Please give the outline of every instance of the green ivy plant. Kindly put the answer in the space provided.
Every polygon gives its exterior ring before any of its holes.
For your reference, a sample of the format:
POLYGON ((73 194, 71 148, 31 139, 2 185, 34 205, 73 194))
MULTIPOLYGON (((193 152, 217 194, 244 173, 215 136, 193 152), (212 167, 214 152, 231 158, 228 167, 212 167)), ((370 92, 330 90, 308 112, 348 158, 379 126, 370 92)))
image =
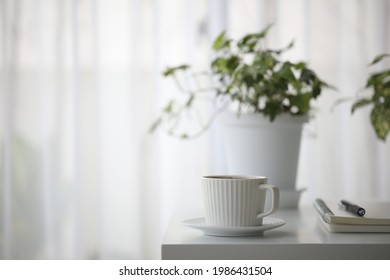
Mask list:
MULTIPOLYGON (((369 105, 373 105, 370 115, 370 120, 373 127, 378 138, 385 141, 389 133, 390 129, 390 69, 385 69, 385 70, 371 74, 368 77, 367 82, 365 88, 371 90, 373 92, 369 98, 363 97, 357 99, 352 106, 351 112, 354 113, 358 109, 365 106, 369 105)), ((373 61, 370 64, 370 66, 377 64, 385 58, 390 56, 390 54, 382 54, 375 57, 373 61)))
POLYGON ((222 32, 215 40, 212 47, 213 53, 209 71, 201 73, 192 73, 186 76, 195 80, 194 84, 199 85, 194 89, 187 89, 177 76, 181 74, 191 72, 191 67, 186 64, 168 68, 162 73, 166 77, 173 78, 180 90, 185 94, 186 98, 179 104, 176 100, 172 100, 164 107, 160 116, 151 127, 151 132, 164 124, 168 124, 168 133, 183 138, 198 136, 210 126, 216 115, 230 105, 235 104, 238 115, 242 113, 261 113, 272 122, 281 114, 304 115, 311 110, 311 101, 319 97, 323 89, 331 87, 319 78, 316 73, 303 62, 295 63, 282 59, 283 54, 294 46, 293 42, 281 49, 275 49, 265 48, 265 39, 272 25, 270 24, 263 30, 257 33, 247 34, 238 40, 234 40, 228 37, 226 32, 222 32), (216 104, 219 99, 225 101, 225 105, 217 109, 200 131, 190 136, 186 133, 175 134, 180 118, 194 107, 197 98, 205 94, 211 95, 216 104), (207 76, 212 83, 213 86, 201 87, 197 81, 200 76, 207 76))

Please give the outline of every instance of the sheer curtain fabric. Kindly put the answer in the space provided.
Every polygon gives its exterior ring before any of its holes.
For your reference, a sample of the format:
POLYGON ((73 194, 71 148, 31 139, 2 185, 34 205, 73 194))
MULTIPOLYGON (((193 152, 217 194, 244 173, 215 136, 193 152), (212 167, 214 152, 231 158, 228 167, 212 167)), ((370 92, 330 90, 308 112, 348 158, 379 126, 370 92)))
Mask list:
MULTIPOLYGON (((364 198, 370 200, 390 200, 390 144, 377 141, 369 122, 369 108, 351 115, 349 104, 344 104, 332 109, 336 99, 355 95, 365 84, 365 79, 370 70, 367 65, 376 54, 390 52, 390 2, 386 0, 367 1, 249 0, 242 1, 148 0, 68 0, 64 1, 38 0, 0 0, 0 257, 6 259, 160 259, 160 244, 172 213, 177 208, 184 216, 201 211, 200 177, 206 174, 225 173, 224 161, 217 124, 201 137, 193 141, 183 141, 171 138, 162 132, 150 135, 148 129, 165 102, 179 93, 173 82, 162 78, 161 73, 166 66, 189 63, 201 70, 207 68, 212 40, 224 29, 233 37, 262 29, 268 22, 275 22, 266 44, 276 47, 286 46, 293 38, 296 43, 288 58, 294 60, 307 60, 323 79, 336 87, 338 91, 326 91, 316 104, 315 118, 306 126, 303 139, 297 187, 307 187, 301 202, 308 205, 318 196, 325 198, 364 198)), ((377 70, 389 66, 389 62, 378 65, 377 70)))

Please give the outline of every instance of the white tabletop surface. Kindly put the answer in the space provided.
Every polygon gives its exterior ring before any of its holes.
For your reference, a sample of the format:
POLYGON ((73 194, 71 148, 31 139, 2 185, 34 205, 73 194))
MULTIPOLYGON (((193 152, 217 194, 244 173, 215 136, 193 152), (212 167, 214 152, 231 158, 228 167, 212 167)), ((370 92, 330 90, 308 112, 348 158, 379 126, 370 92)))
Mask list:
POLYGON ((270 217, 283 219, 286 223, 284 226, 267 231, 263 235, 248 237, 217 237, 204 235, 202 231, 181 225, 183 220, 197 217, 184 217, 178 213, 174 214, 161 247, 162 259, 386 259, 390 260, 390 233, 329 233, 317 220, 317 215, 313 207, 306 206, 296 209, 280 210, 270 217))

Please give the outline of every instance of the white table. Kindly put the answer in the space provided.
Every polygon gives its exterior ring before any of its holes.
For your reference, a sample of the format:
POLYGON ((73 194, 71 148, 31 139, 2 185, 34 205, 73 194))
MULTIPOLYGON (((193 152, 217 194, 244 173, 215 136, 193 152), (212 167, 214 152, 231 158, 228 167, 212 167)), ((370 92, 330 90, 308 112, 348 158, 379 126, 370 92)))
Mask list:
POLYGON ((161 259, 271 259, 275 260, 280 259, 384 259, 390 260, 390 233, 329 233, 317 220, 317 215, 312 207, 305 207, 296 209, 280 210, 272 216, 286 221, 286 225, 265 232, 263 236, 243 237, 216 237, 203 235, 201 231, 183 226, 181 222, 184 218, 177 212, 172 219, 161 247, 161 259))

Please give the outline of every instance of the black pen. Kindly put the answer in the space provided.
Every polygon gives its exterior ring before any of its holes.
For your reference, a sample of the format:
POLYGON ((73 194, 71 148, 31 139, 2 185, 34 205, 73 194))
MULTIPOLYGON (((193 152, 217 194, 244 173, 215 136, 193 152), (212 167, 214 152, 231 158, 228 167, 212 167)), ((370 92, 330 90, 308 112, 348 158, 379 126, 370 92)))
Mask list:
POLYGON ((356 215, 363 217, 365 214, 366 213, 365 209, 357 205, 344 200, 341 200, 340 203, 343 208, 347 211, 356 215))

